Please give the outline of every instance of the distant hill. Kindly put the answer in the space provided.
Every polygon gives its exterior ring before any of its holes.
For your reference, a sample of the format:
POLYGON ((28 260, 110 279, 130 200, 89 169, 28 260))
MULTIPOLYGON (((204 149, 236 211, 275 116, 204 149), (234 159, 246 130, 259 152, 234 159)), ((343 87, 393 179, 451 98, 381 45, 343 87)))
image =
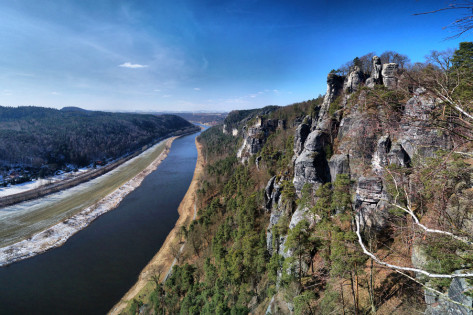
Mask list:
POLYGON ((78 107, 69 106, 71 107, 64 107, 60 110, 63 111, 67 111, 72 112, 70 111, 81 112, 85 112, 89 111, 78 107))
POLYGON ((29 106, 16 108, 6 107, 0 107, 0 165, 20 165, 38 167, 45 164, 64 165, 68 163, 83 166, 100 159, 115 158, 138 149, 158 139, 179 131, 196 129, 196 127, 184 119, 174 115, 153 115, 122 113, 115 113, 84 110, 76 107, 66 107, 61 110, 29 106))
MULTIPOLYGON (((227 117, 228 113, 201 113, 185 112, 181 112, 179 113, 166 113, 168 114, 172 114, 183 118, 191 122, 196 123, 204 124, 212 126, 223 123, 224 119, 227 117)), ((160 115, 164 113, 154 113, 160 115)))

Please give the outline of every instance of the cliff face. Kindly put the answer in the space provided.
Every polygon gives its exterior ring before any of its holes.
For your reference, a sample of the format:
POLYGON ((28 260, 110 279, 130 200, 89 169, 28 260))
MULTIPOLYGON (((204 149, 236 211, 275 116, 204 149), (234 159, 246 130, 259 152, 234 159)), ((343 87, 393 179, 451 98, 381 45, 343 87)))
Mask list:
MULTIPOLYGON (((300 123, 296 122, 294 137, 293 174, 291 178, 297 196, 301 199, 303 187, 308 184, 314 191, 326 183, 333 183, 339 174, 346 174, 352 179, 353 199, 353 209, 363 229, 383 234, 389 226, 390 208, 389 202, 392 197, 388 192, 387 171, 391 167, 410 168, 413 159, 422 160, 435 157, 438 150, 452 150, 454 140, 446 133, 440 132, 430 121, 431 113, 439 102, 420 87, 414 88, 414 93, 401 92, 399 87, 401 75, 398 65, 392 63, 381 65, 379 57, 374 57, 371 75, 366 79, 358 67, 354 67, 347 77, 341 77, 330 73, 327 78, 327 92, 316 116, 305 116, 300 123), (382 100, 385 95, 397 95, 399 106, 394 108, 382 100)), ((317 220, 310 212, 308 207, 300 206, 289 209, 282 207, 281 193, 284 189, 281 183, 288 178, 273 176, 267 184, 265 191, 265 208, 271 213, 267 230, 267 250, 271 255, 279 254, 287 258, 293 256, 293 249, 286 247, 287 236, 300 221, 307 220, 312 226, 317 220), (285 215, 289 218, 288 232, 282 235, 274 233, 274 228, 285 215)), ((237 155, 243 163, 252 155, 257 155, 262 148, 266 140, 282 123, 258 118, 257 122, 243 129, 243 143, 237 155)), ((443 311, 453 311, 454 304, 443 301, 443 311)), ((457 287, 467 285, 459 281, 452 283, 452 289, 459 293, 457 287)), ((426 294, 426 304, 439 297, 426 294)), ((306 271, 311 261, 305 259, 303 267, 306 271)), ((280 298, 273 298, 272 303, 282 303, 280 298)), ((427 312, 436 313, 429 307, 427 312)), ((275 308, 271 303, 268 310, 275 308)), ((288 120, 287 125, 294 123, 288 120)), ((289 311, 292 305, 288 302, 289 311)), ((469 299, 465 296, 459 299, 469 299)))
POLYGON ((472 240, 473 214, 473 163, 470 144, 455 133, 457 119, 444 119, 445 107, 432 93, 409 78, 409 73, 392 63, 384 64, 374 56, 369 75, 355 66, 346 77, 331 73, 327 76, 327 91, 324 97, 280 108, 268 107, 263 109, 230 113, 223 128, 211 128, 202 134, 201 139, 208 164, 199 190, 198 219, 187 230, 188 245, 184 251, 192 265, 185 264, 176 269, 159 293, 162 299, 176 302, 156 308, 191 313, 198 309, 208 313, 232 313, 310 314, 379 312, 408 314, 425 310, 427 314, 456 313, 455 300, 470 306, 471 299, 461 290, 470 290, 468 282, 423 279, 420 274, 404 270, 408 277, 394 271, 390 265, 424 269, 431 273, 446 274, 471 270, 473 263, 471 243, 460 244, 449 237, 429 236, 421 226, 459 233, 462 239, 472 240), (421 283, 437 290, 433 295, 415 280, 421 283), (368 250, 375 256, 365 255, 368 250))

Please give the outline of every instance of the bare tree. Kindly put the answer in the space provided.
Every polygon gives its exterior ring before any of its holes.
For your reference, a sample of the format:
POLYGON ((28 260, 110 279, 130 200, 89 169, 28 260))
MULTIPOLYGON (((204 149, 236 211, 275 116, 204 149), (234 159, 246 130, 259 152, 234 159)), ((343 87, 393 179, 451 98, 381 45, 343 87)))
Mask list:
MULTIPOLYGON (((356 232, 358 239, 358 241, 364 253, 374 260, 378 264, 391 268, 395 270, 414 272, 422 274, 431 278, 447 278, 451 279, 456 278, 473 278, 473 273, 455 274, 440 274, 432 273, 422 269, 395 265, 388 263, 377 257, 367 249, 362 238, 360 224, 361 218, 357 218, 356 223, 356 232)), ((408 194, 404 192, 404 197, 407 202, 407 207, 402 206, 398 203, 398 199, 401 194, 401 190, 398 185, 396 179, 391 175, 395 185, 396 193, 392 202, 385 200, 391 205, 407 213, 412 218, 415 225, 420 228, 426 233, 441 234, 452 238, 468 245, 473 245, 472 241, 466 237, 456 235, 450 232, 438 229, 432 229, 427 227, 421 223, 413 211, 411 202, 408 194)), ((387 172, 391 173, 386 169, 387 172)))
POLYGON ((457 126, 464 131, 461 131, 462 137, 472 140, 471 130, 473 126, 473 116, 468 109, 472 107, 470 99, 463 99, 456 96, 457 92, 465 81, 469 76, 469 69, 461 67, 453 67, 452 61, 454 56, 454 50, 447 50, 442 52, 434 51, 428 56, 426 64, 422 65, 418 64, 417 66, 406 73, 409 78, 419 87, 423 87, 435 97, 440 100, 443 107, 441 118, 445 120, 447 109, 451 109, 459 119, 454 120, 457 126))
POLYGON ((420 15, 431 14, 451 10, 457 10, 462 12, 459 18, 458 18, 453 22, 449 25, 443 28, 450 28, 455 30, 456 34, 449 37, 446 39, 452 39, 457 38, 470 31, 473 27, 473 2, 469 1, 463 1, 459 2, 455 2, 451 3, 446 7, 431 11, 414 14, 415 15, 420 15))

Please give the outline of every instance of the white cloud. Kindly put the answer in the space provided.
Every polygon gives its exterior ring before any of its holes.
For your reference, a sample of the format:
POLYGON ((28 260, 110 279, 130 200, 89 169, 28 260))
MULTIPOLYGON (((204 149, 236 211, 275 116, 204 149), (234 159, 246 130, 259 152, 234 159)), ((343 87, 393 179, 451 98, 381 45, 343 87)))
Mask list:
POLYGON ((118 66, 120 67, 136 69, 137 68, 144 68, 148 67, 148 65, 134 64, 133 64, 129 62, 126 62, 118 66))
POLYGON ((194 88, 195 91, 200 91, 202 89, 198 88, 194 88))
POLYGON ((171 95, 166 94, 168 95, 163 95, 163 98, 169 98, 173 96, 171 95))
POLYGON ((153 91, 157 92, 161 92, 161 90, 159 89, 154 89, 153 91))
POLYGON ((272 91, 277 94, 280 92, 279 90, 275 89, 272 91))
POLYGON ((54 91, 50 93, 53 95, 59 95, 61 94, 55 91, 54 91))

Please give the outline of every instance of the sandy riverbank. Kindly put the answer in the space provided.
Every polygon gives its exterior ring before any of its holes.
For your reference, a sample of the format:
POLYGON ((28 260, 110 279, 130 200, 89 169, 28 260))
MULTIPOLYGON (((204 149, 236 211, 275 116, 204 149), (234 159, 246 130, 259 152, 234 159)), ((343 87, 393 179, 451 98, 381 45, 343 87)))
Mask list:
POLYGON ((101 215, 117 207, 124 197, 139 186, 146 176, 155 170, 168 154, 172 143, 176 137, 172 137, 166 141, 165 148, 154 161, 143 170, 123 185, 93 205, 86 208, 77 214, 45 230, 34 235, 30 238, 2 248, 0 248, 0 267, 17 261, 31 257, 44 252, 52 248, 58 247, 62 245, 73 235, 87 226, 94 220, 101 215))
POLYGON ((113 315, 119 314, 128 306, 128 302, 138 297, 142 297, 150 293, 149 288, 155 285, 151 282, 153 277, 161 272, 161 277, 160 281, 162 281, 172 266, 174 258, 171 252, 171 245, 178 242, 180 238, 178 234, 180 227, 184 225, 187 227, 194 218, 196 196, 195 195, 198 186, 199 178, 203 170, 204 164, 204 160, 202 154, 202 145, 195 140, 198 156, 193 178, 186 194, 180 204, 178 209, 179 217, 174 227, 168 235, 165 241, 158 252, 141 272, 137 282, 113 308, 109 313, 113 315))

